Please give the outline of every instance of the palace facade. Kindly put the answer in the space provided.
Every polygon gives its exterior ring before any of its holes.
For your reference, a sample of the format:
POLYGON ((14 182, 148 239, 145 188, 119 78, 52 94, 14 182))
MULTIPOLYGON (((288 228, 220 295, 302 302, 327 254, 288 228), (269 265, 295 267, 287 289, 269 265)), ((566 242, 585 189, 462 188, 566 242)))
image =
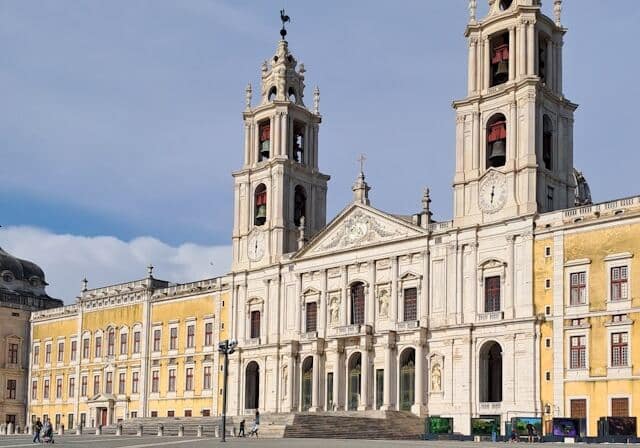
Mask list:
POLYGON ((551 418, 562 415, 588 419, 588 435, 595 435, 598 417, 638 413, 640 386, 631 347, 640 336, 636 324, 637 258, 640 199, 636 197, 593 205, 585 179, 573 166, 573 114, 577 106, 564 96, 562 2, 554 0, 554 18, 543 15, 539 0, 491 0, 487 17, 476 18, 476 0, 469 0, 467 96, 453 103, 456 116, 453 220, 434 221, 427 189, 414 215, 396 215, 373 207, 363 171, 353 185, 353 201, 328 223, 326 217, 327 175, 320 171, 320 93, 316 87, 307 105, 304 67, 298 64, 285 39, 279 41, 274 56, 262 65, 259 98, 247 86, 244 119, 243 165, 234 173, 233 261, 228 276, 184 285, 172 285, 153 278, 83 292, 75 305, 33 314, 29 415, 46 415, 69 426, 105 424, 133 417, 204 415, 220 413, 221 371, 215 348, 217 341, 235 337, 239 344, 229 363, 229 414, 241 415, 260 412, 401 410, 416 414, 454 417, 454 431, 469 434, 471 417, 496 416, 504 422, 516 416, 551 418))

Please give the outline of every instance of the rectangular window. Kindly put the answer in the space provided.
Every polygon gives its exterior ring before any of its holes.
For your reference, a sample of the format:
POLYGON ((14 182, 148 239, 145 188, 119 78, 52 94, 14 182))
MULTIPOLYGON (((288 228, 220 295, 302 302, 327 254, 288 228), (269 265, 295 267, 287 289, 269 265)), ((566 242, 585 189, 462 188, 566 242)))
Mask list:
POLYGON ((82 428, 86 427, 86 413, 81 413, 80 416, 80 425, 82 428))
POLYGON ((184 412, 184 416, 187 417, 192 417, 192 410, 185 410, 184 412))
POLYGON ((141 331, 135 331, 134 334, 134 340, 133 353, 140 353, 141 331))
POLYGON ((169 349, 172 350, 177 350, 178 331, 178 327, 174 327, 170 328, 170 342, 169 349))
POLYGON ((611 365, 614 367, 626 367, 628 364, 628 333, 625 332, 621 333, 611 333, 611 365))
POLYGON ((138 371, 132 373, 132 394, 138 394, 139 372, 136 372, 138 371))
POLYGON ((137 418, 137 411, 132 411, 131 414, 130 413, 132 419, 135 418, 137 418))
POLYGON ((616 417, 629 417, 629 402, 628 398, 611 398, 611 416, 616 417))
POLYGON ((570 414, 571 418, 586 419, 586 399, 571 399, 570 402, 570 414))
POLYGON ((205 328, 204 345, 207 346, 211 346, 213 343, 213 323, 209 322, 205 324, 205 328))
POLYGON ((175 369, 171 369, 169 370, 168 383, 168 391, 171 392, 175 392, 176 390, 176 373, 175 369))
POLYGON ((106 374, 105 389, 105 393, 108 394, 112 394, 113 392, 113 373, 111 372, 107 372, 106 374))
POLYGON ((18 353, 19 349, 18 344, 14 343, 10 343, 9 346, 9 363, 12 364, 18 364, 18 353))
POLYGON ((84 339, 83 340, 83 355, 82 353, 83 359, 87 359, 89 358, 90 348, 90 342, 88 338, 84 339))
POLYGON ((611 268, 611 300, 626 300, 628 297, 628 270, 627 266, 620 266, 611 268))
POLYGON ((58 378, 56 381, 56 398, 58 399, 62 398, 63 385, 63 381, 62 378, 58 378))
POLYGON ((74 423, 74 414, 70 413, 69 415, 68 413, 68 425, 67 427, 70 431, 73 427, 74 423))
POLYGON ((384 388, 384 369, 377 369, 376 372, 376 409, 381 409, 383 404, 384 388))
POLYGON ((578 272, 570 274, 570 305, 580 305, 586 303, 586 272, 578 272))
POLYGON ((152 372, 152 381, 151 390, 154 394, 159 392, 159 370, 158 372, 157 370, 152 372))
POLYGON ((202 416, 205 417, 209 417, 211 414, 210 409, 203 409, 202 412, 202 416))
POLYGON ((119 378, 118 393, 122 395, 123 394, 125 394, 126 376, 126 374, 124 373, 119 373, 119 378))
POLYGON ((50 380, 49 379, 45 379, 44 381, 43 394, 43 398, 45 399, 49 399, 50 380))
POLYGON ((350 323, 353 325, 364 324, 364 310, 365 304, 364 289, 364 285, 361 283, 357 283, 351 287, 351 316, 350 323))
POLYGON ((64 360, 64 342, 59 342, 58 345, 57 361, 58 363, 62 363, 64 360))
POLYGON ((187 343, 186 348, 191 348, 195 347, 195 325, 188 325, 187 328, 187 343))
POLYGON ((252 311, 250 316, 251 316, 250 336, 252 339, 261 337, 260 336, 260 311, 252 311))
POLYGON ((36 400, 37 398, 37 393, 38 385, 37 380, 33 380, 32 382, 31 397, 32 400, 36 400))
POLYGON ((404 304, 404 321, 413 321, 417 320, 417 288, 405 288, 404 291, 404 298, 403 296, 404 304))
POLYGON ((121 333, 120 336, 120 355, 126 355, 128 350, 128 333, 121 333))
POLYGON ((306 304, 306 332, 317 332, 317 302, 311 302, 306 304))
POLYGON ((88 392, 87 390, 88 388, 88 377, 86 376, 82 376, 81 379, 81 395, 82 397, 86 397, 88 392))
POLYGON ((579 336, 570 336, 570 369, 582 369, 586 368, 586 336, 583 335, 579 336))
POLYGON ((158 352, 160 351, 160 347, 161 331, 160 329, 155 329, 153 335, 153 350, 154 352, 158 352))
POLYGON ((45 351, 45 362, 46 364, 50 364, 51 362, 51 344, 46 344, 45 351))
POLYGON ((33 363, 34 365, 38 365, 39 363, 39 346, 34 346, 33 353, 33 363))
POLYGON ((151 411, 151 417, 153 418, 157 418, 158 414, 158 412, 156 411, 151 411))
POLYGON ((94 357, 96 358, 100 358, 102 355, 102 338, 101 336, 97 336, 95 339, 95 353, 94 357))
POLYGON ((16 399, 17 385, 17 380, 13 379, 8 379, 7 382, 7 398, 15 400, 16 399))
POLYGON ((211 367, 209 366, 205 366, 204 368, 203 381, 203 389, 207 390, 211 389, 211 367))
POLYGON ((193 389, 193 368, 188 368, 186 369, 186 373, 185 390, 188 391, 192 391, 193 389))
POLYGON ((96 395, 100 393, 100 375, 94 375, 93 390, 94 395, 96 395))
POLYGON ((485 312, 493 312, 500 311, 501 280, 501 276, 494 276, 485 278, 485 312))
POLYGON ((170 410, 168 411, 167 412, 167 417, 173 417, 175 416, 175 412, 174 410, 170 410))
POLYGON ((70 377, 68 381, 68 396, 69 398, 73 398, 75 395, 75 377, 70 377))
POLYGON ((115 353, 115 331, 116 330, 112 329, 108 331, 108 348, 107 355, 112 357, 115 353))
POLYGON ((71 362, 76 361, 77 353, 77 342, 78 341, 75 340, 71 341, 71 349, 70 360, 73 361, 71 362))

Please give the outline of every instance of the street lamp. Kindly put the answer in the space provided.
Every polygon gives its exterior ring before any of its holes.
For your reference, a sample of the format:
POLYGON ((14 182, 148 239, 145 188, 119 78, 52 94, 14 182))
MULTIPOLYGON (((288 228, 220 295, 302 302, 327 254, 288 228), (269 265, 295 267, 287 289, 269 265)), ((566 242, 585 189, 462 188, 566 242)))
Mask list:
POLYGON ((234 352, 238 342, 234 339, 230 339, 219 342, 218 347, 218 352, 224 355, 223 384, 223 400, 222 419, 223 417, 222 426, 222 437, 221 442, 226 442, 226 419, 227 397, 227 389, 228 367, 228 356, 234 352))

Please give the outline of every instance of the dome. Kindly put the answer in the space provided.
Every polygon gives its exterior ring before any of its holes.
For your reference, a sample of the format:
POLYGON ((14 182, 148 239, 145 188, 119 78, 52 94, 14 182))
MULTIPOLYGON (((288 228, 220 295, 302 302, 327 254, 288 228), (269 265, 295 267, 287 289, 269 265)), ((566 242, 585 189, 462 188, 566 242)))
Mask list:
MULTIPOLYGON (((23 273, 25 281, 31 282, 33 277, 37 277, 41 283, 45 285, 47 284, 45 280, 45 275, 43 271, 39 266, 32 262, 27 260, 17 259, 21 264, 23 269, 23 273)), ((38 286, 37 284, 32 286, 38 286)))
MULTIPOLYGON (((20 280, 24 280, 24 270, 23 265, 21 261, 0 248, 0 274, 5 271, 8 271, 12 273, 15 279, 20 280)), ((43 278, 45 276, 40 269, 43 278)))

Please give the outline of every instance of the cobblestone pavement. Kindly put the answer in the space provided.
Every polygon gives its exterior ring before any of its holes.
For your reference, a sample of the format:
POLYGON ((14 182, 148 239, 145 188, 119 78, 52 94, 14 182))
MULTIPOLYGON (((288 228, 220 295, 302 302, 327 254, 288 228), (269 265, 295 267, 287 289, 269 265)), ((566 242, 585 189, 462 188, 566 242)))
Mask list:
MULTIPOLYGON (((505 443, 493 443, 485 442, 479 443, 467 442, 429 441, 394 441, 360 440, 294 439, 247 439, 229 438, 226 444, 215 438, 167 437, 147 436, 143 437, 125 436, 118 437, 105 435, 101 436, 89 435, 78 436, 72 435, 54 437, 54 447, 71 448, 150 448, 154 447, 163 448, 248 447, 273 448, 271 447, 302 448, 384 448, 388 447, 411 448, 417 447, 436 448, 474 448, 505 447, 505 443)), ((33 444, 31 436, 0 436, 0 448, 12 448, 38 446, 38 444, 33 444)), ((548 446, 556 444, 544 444, 548 446)))

